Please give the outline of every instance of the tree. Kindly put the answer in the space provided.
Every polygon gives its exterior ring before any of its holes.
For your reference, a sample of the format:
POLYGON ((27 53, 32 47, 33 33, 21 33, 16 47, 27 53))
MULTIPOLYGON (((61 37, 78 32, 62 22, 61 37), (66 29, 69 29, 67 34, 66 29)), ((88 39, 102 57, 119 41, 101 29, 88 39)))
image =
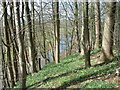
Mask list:
POLYGON ((84 10, 83 12, 84 8, 83 10, 84 3, 82 3, 82 21, 81 34, 81 53, 79 54, 84 55, 83 43, 83 39, 84 33, 83 34, 84 30, 84 17, 83 19, 84 15, 84 10))
POLYGON ((78 25, 78 9, 77 0, 75 0, 75 4, 74 2, 75 6, 75 10, 74 17, 75 29, 77 38, 78 48, 78 52, 80 53, 81 52, 80 47, 80 41, 79 32, 78 28, 79 30, 78 25))
POLYGON ((28 2, 23 3, 25 4, 25 9, 26 17, 26 21, 28 28, 29 33, 28 31, 29 35, 28 38, 29 36, 29 40, 30 48, 29 46, 30 53, 30 55, 31 67, 32 65, 31 70, 32 68, 31 72, 33 73, 37 72, 37 69, 35 63, 36 57, 35 46, 33 38, 32 24, 32 22, 30 14, 29 6, 28 2))
POLYGON ((103 39, 102 42, 102 52, 101 59, 105 61, 106 63, 108 60, 112 60, 114 58, 112 50, 113 42, 113 34, 114 30, 115 18, 116 2, 106 2, 107 7, 106 10, 107 10, 106 17, 104 24, 103 38, 101 39, 103 39))
POLYGON ((87 68, 91 66, 90 61, 90 46, 89 35, 88 22, 88 0, 84 0, 86 1, 83 3, 83 29, 84 27, 83 32, 83 47, 85 58, 85 67, 87 68))
POLYGON ((55 8, 54 3, 55 5, 54 0, 52 0, 52 10, 53 16, 52 14, 53 24, 52 22, 53 26, 53 34, 54 32, 53 40, 54 38, 53 47, 54 47, 53 50, 53 59, 55 62, 55 54, 56 46, 55 48, 56 42, 56 37, 55 33, 56 35, 55 31, 56 33, 55 28, 55 8))
POLYGON ((89 13, 88 11, 89 17, 88 16, 89 20, 89 29, 90 37, 89 35, 90 39, 90 45, 91 49, 94 49, 95 43, 95 13, 94 2, 91 2, 89 5, 89 13))
POLYGON ((56 35, 56 40, 55 38, 56 42, 56 48, 55 53, 56 51, 55 56, 55 60, 57 65, 60 61, 59 62, 60 58, 60 26, 59 13, 59 1, 57 0, 54 1, 55 3, 54 7, 55 5, 55 27, 56 33, 55 31, 56 35))
POLYGON ((118 56, 120 55, 119 51, 120 53, 120 1, 116 3, 116 23, 115 21, 116 25, 116 28, 114 32, 115 36, 114 34, 115 41, 115 45, 117 50, 118 56))
POLYGON ((100 46, 101 40, 101 32, 100 34, 101 29, 101 25, 100 12, 100 4, 99 0, 97 0, 95 3, 95 36, 96 36, 95 40, 96 38, 95 43, 95 48, 98 49, 99 49, 101 45, 100 46))
POLYGON ((10 74, 10 86, 11 88, 15 85, 14 78, 13 68, 11 56, 10 42, 10 37, 9 33, 10 29, 8 24, 7 15, 7 9, 6 2, 2 1, 4 2, 2 2, 4 15, 3 18, 3 24, 5 32, 6 43, 7 51, 6 50, 7 55, 7 59, 8 67, 10 74))
POLYGON ((24 53, 25 48, 24 50, 25 47, 24 46, 24 38, 23 34, 24 36, 23 31, 21 28, 20 15, 19 10, 20 12, 19 7, 19 2, 15 1, 14 4, 15 19, 16 31, 17 39, 19 50, 19 58, 20 72, 19 76, 20 82, 20 88, 26 88, 26 63, 24 53))
POLYGON ((43 43, 43 55, 45 59, 46 64, 47 64, 47 60, 46 51, 46 39, 45 28, 44 21, 43 10, 42 3, 43 5, 42 0, 41 1, 41 21, 42 27, 41 25, 42 31, 43 43))
MULTIPOLYGON (((36 37, 35 32, 36 34, 35 30, 36 32, 35 25, 35 11, 34 4, 34 0, 33 1, 31 4, 32 8, 32 20, 31 18, 32 23, 32 27, 33 37, 32 37, 34 45, 34 50, 33 48, 34 52, 34 59, 35 57, 34 61, 37 57, 37 52, 35 46, 36 48, 36 37)), ((37 71, 37 69, 35 67, 36 70, 34 71, 37 71)))
POLYGON ((14 34, 12 35, 11 33, 10 36, 11 40, 14 40, 13 43, 13 48, 12 46, 13 54, 12 52, 13 56, 13 60, 15 75, 15 81, 16 81, 20 80, 18 78, 19 73, 18 72, 18 54, 17 56, 18 49, 17 42, 15 38, 16 38, 16 31, 15 26, 14 13, 14 9, 13 11, 14 8, 13 1, 8 3, 10 3, 10 20, 9 18, 10 23, 9 21, 10 29, 11 31, 10 32, 14 34), (14 38, 15 39, 13 39, 13 38, 14 38))
POLYGON ((5 62, 3 50, 2 37, 2 28, 0 28, 0 89, 4 88, 6 85, 5 78, 6 80, 5 75, 5 71, 6 73, 5 68, 5 63, 3 62, 5 62))

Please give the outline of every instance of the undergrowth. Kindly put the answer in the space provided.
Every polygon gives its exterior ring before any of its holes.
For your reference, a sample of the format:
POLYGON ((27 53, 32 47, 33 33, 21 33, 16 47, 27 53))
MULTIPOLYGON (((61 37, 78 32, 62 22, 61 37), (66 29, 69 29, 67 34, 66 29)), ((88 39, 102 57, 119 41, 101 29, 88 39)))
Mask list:
MULTIPOLYGON (((107 64, 93 65, 89 68, 85 69, 84 66, 84 56, 81 56, 77 53, 60 60, 62 61, 58 64, 55 64, 54 62, 47 64, 49 65, 44 66, 44 68, 37 73, 32 76, 33 75, 28 75, 26 84, 27 88, 71 88, 69 87, 76 88, 113 88, 115 84, 116 83, 108 82, 104 81, 106 80, 97 79, 100 77, 104 77, 106 75, 114 73, 116 68, 118 68, 118 66, 116 64, 116 59, 112 61, 107 64)), ((91 63, 97 62, 95 61, 100 59, 96 59, 91 61, 91 63)), ((100 50, 98 51, 93 51, 92 54, 98 53, 100 50)), ((19 81, 15 87, 16 88, 20 87, 19 86, 19 81)))

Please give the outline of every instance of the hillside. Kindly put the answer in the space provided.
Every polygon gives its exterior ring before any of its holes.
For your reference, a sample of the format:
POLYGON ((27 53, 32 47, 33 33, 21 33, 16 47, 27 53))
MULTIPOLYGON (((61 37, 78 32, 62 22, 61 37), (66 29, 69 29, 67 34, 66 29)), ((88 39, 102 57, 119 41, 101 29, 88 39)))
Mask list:
MULTIPOLYGON (((99 59, 100 52, 98 51, 92 51, 91 58, 92 67, 91 67, 87 69, 84 68, 84 57, 79 55, 78 53, 74 54, 63 59, 61 59, 61 63, 57 64, 56 64, 53 62, 47 65, 41 70, 37 73, 36 72, 33 76, 29 75, 27 78, 27 80, 26 84, 27 88, 113 88, 118 87, 118 77, 115 76, 115 71, 118 66, 116 65, 117 59, 115 59, 107 64, 102 63, 99 59)), ((17 88, 20 86, 16 85, 15 88, 17 88)))

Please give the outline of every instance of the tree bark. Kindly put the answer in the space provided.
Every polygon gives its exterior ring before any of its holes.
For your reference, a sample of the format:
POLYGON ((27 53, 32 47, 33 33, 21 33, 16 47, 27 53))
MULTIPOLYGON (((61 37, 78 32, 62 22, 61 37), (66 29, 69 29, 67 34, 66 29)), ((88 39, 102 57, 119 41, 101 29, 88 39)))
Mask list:
POLYGON ((83 23, 84 26, 83 35, 84 33, 83 38, 83 46, 85 58, 85 67, 87 68, 91 66, 90 59, 90 44, 89 35, 88 22, 88 0, 85 0, 83 8, 83 12, 84 24, 83 23))
POLYGON ((74 2, 75 6, 75 10, 74 17, 75 29, 77 38, 78 50, 79 54, 81 52, 80 43, 79 31, 78 24, 78 9, 77 0, 75 0, 75 4, 74 2))
MULTIPOLYGON (((84 30, 84 9, 82 9, 82 25, 81 29, 82 27, 81 32, 81 53, 79 54, 84 55, 83 42, 84 30)), ((82 7, 84 7, 84 3, 82 3, 82 7)))
POLYGON ((21 30, 20 16, 19 10, 20 12, 19 7, 19 5, 20 3, 16 1, 15 3, 14 1, 14 6, 15 18, 16 32, 18 45, 19 47, 19 58, 20 72, 19 76, 20 84, 20 88, 26 88, 26 63, 24 53, 24 47, 25 49, 24 44, 24 35, 23 37, 24 33, 23 35, 23 30, 21 30))
POLYGON ((101 59, 106 62, 109 60, 112 60, 114 58, 112 50, 113 42, 113 34, 114 30, 115 18, 116 2, 106 2, 107 7, 106 11, 107 9, 106 17, 104 25, 103 37, 102 44, 102 52, 101 59))
POLYGON ((103 43, 101 41, 101 24, 100 11, 100 4, 99 0, 96 1, 98 2, 95 2, 95 34, 96 38, 95 43, 95 48, 98 49, 102 46, 99 44, 103 43))
POLYGON ((1 53, 2 57, 1 55, 2 67, 2 77, 3 75, 2 80, 3 78, 2 82, 3 88, 10 88, 10 84, 8 83, 10 83, 8 79, 7 69, 5 57, 5 49, 4 51, 5 48, 3 46, 2 40, 4 36, 4 32, 2 31, 3 27, 1 27, 0 36, 0 41, 1 39, 0 43, 1 41, 1 47, 0 45, 1 51, 1 53))
POLYGON ((59 13, 59 0, 55 0, 55 23, 56 37, 56 50, 55 57, 56 63, 57 65, 60 61, 60 26, 59 13))
MULTIPOLYGON (((35 46, 36 48, 36 35, 34 34, 36 34, 35 30, 36 32, 35 27, 35 15, 34 8, 35 10, 34 5, 34 0, 33 0, 32 5, 32 27, 33 37, 34 49, 33 48, 34 52, 33 55, 34 53, 34 57, 35 59, 33 60, 37 59, 37 52, 35 46)), ((37 69, 35 67, 36 70, 34 71, 37 71, 37 69)))
POLYGON ((46 37, 44 24, 43 12, 42 1, 42 0, 41 1, 41 21, 42 27, 41 25, 42 30, 42 34, 43 36, 42 35, 43 39, 43 53, 45 60, 46 65, 47 64, 47 60, 46 49, 46 37))
POLYGON ((13 88, 14 84, 15 86, 14 77, 13 68, 11 56, 10 42, 9 32, 8 32, 10 28, 9 29, 7 18, 7 9, 6 2, 2 2, 3 6, 3 10, 4 14, 3 19, 3 23, 5 31, 6 40, 7 48, 7 52, 6 50, 7 54, 7 59, 8 67, 10 74, 10 87, 13 88))
POLYGON ((54 36, 53 40, 54 39, 53 45, 54 49, 53 47, 54 52, 53 50, 54 57, 53 58, 55 62, 55 58, 56 54, 55 56, 56 49, 56 45, 55 47, 56 43, 56 36, 55 23, 55 4, 54 0, 52 0, 52 7, 53 19, 53 28, 54 32, 53 30, 54 36))
MULTIPOLYGON (((114 32, 115 36, 114 35, 115 39, 115 44, 117 51, 119 57, 120 53, 120 2, 117 2, 116 5, 116 31, 114 32)), ((120 60, 120 58, 118 59, 120 60)), ((120 62, 120 61, 119 61, 119 62, 120 62)))
POLYGON ((13 49, 12 47, 13 51, 13 61, 15 74, 15 82, 17 82, 19 80, 18 75, 19 74, 18 71, 18 62, 17 53, 17 49, 16 45, 17 47, 17 42, 15 38, 16 38, 16 32, 14 22, 15 22, 14 17, 13 4, 13 2, 10 2, 10 25, 11 29, 10 27, 12 34, 13 32, 13 37, 11 34, 11 38, 14 39, 13 44, 13 49))
POLYGON ((25 4, 26 20, 26 22, 28 27, 29 33, 28 31, 29 35, 29 41, 30 47, 29 45, 30 54, 31 68, 32 69, 31 72, 33 73, 37 72, 37 69, 35 63, 36 58, 35 55, 36 54, 35 51, 35 47, 33 39, 33 34, 32 27, 32 23, 30 13, 29 6, 28 2, 23 3, 25 4))

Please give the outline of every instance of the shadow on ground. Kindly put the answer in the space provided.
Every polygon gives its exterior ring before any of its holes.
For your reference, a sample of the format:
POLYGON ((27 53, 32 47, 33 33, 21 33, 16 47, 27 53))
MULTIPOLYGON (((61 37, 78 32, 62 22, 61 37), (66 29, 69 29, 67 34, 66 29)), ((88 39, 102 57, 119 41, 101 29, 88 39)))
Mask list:
POLYGON ((56 76, 47 77, 47 78, 41 81, 27 87, 28 88, 32 88, 30 87, 36 86, 36 87, 41 85, 42 84, 47 82, 53 79, 56 79, 57 78, 66 76, 72 73, 76 73, 76 72, 81 70, 86 68, 76 68, 76 69, 69 71, 65 73, 60 74, 56 76))
MULTIPOLYGON (((105 75, 106 75, 106 71, 110 70, 110 68, 105 68, 107 69, 98 70, 100 71, 94 72, 92 73, 87 75, 83 75, 77 78, 75 78, 69 81, 64 82, 61 86, 57 87, 58 88, 66 88, 72 85, 74 85, 78 83, 83 82, 90 79, 95 79, 99 77, 101 77, 105 75), (103 74, 98 76, 97 77, 98 74, 103 74)), ((76 68, 76 69, 63 73, 56 76, 52 76, 45 79, 41 81, 27 87, 28 88, 34 87, 38 87, 47 82, 60 77, 64 77, 67 76, 72 73, 75 73, 83 69, 86 69, 84 68, 76 68)), ((95 65, 92 67, 100 66, 106 63, 102 63, 100 64, 95 65)))
MULTIPOLYGON (((85 80, 95 79, 99 77, 102 77, 107 74, 105 74, 107 72, 105 71, 107 71, 111 68, 107 68, 103 70, 99 70, 99 71, 88 75, 82 76, 79 77, 71 80, 63 83, 61 86, 57 87, 58 88, 66 88, 72 85, 75 85, 82 82, 87 81, 85 80), (96 75, 101 74, 98 76, 96 75), (103 74, 101 73, 105 73, 103 74)), ((79 88, 80 88, 80 87, 79 86, 79 88)))

